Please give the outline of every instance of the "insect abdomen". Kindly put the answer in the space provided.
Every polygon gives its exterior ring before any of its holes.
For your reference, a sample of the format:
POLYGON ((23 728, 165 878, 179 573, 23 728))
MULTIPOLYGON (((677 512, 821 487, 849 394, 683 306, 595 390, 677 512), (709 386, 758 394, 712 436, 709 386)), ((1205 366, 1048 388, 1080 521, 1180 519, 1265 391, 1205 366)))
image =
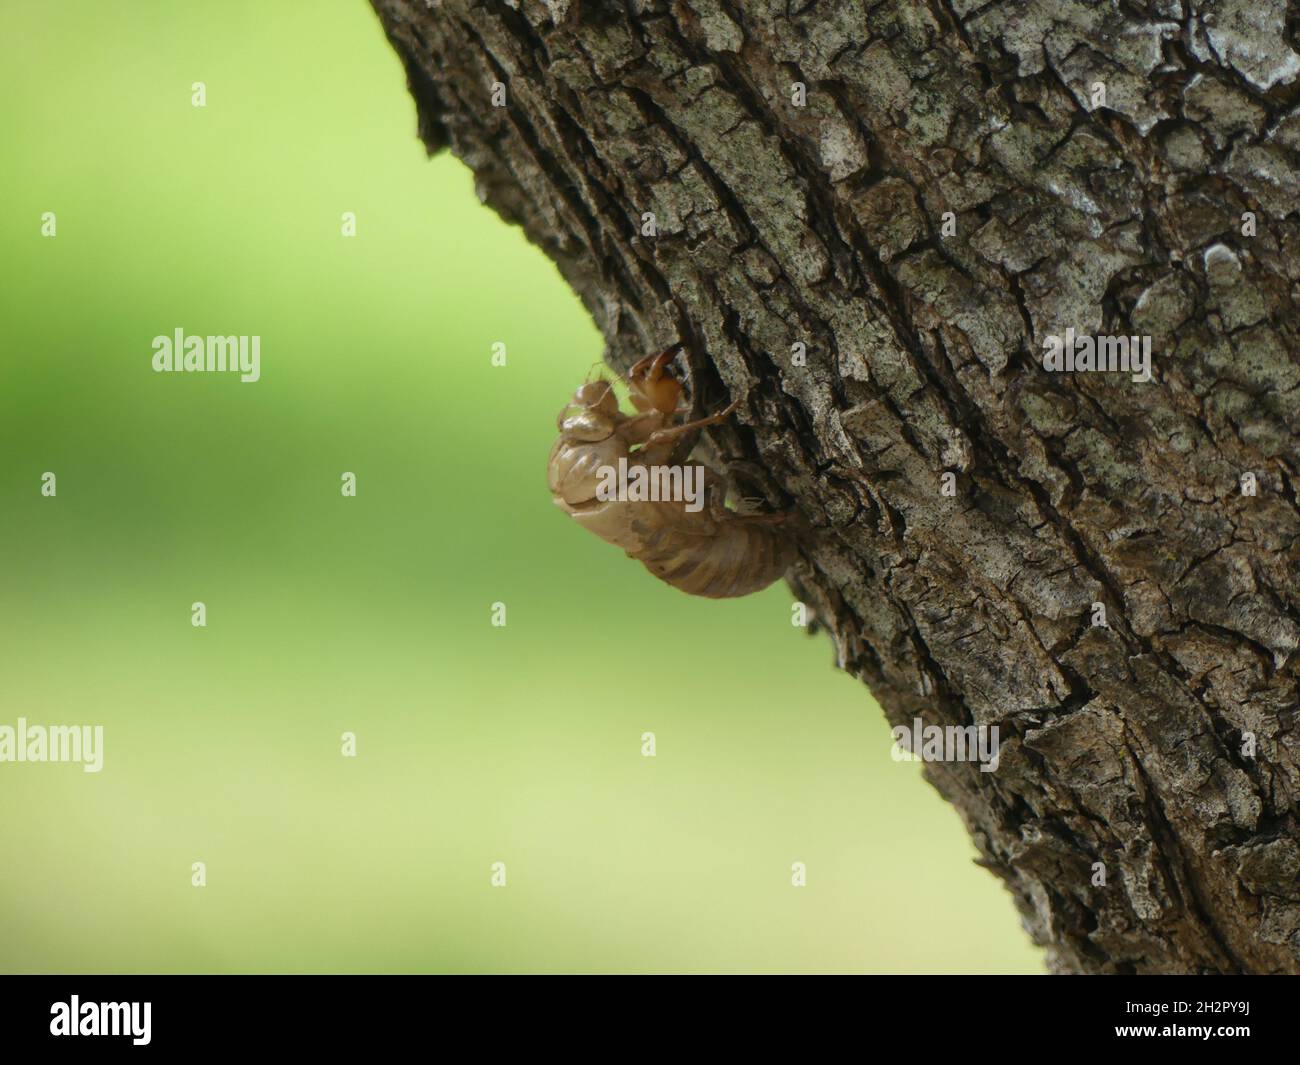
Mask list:
POLYGON ((656 577, 689 594, 712 598, 729 598, 747 595, 766 587, 783 576, 795 559, 794 545, 786 535, 767 523, 747 521, 742 515, 719 523, 708 533, 695 533, 679 527, 665 527, 646 533, 634 554, 656 577))

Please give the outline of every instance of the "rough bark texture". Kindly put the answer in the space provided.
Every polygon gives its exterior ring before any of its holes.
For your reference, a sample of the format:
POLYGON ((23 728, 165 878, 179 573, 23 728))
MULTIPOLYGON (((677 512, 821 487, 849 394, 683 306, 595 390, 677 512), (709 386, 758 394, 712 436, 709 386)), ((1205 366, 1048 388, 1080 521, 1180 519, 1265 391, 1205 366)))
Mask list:
POLYGON ((1296 356, 1300 281, 1300 13, 1282 0, 1011 0, 756 0, 474 3, 372 0, 406 67, 428 149, 452 148, 475 172, 481 197, 551 255, 603 331, 615 367, 679 339, 688 343, 697 409, 742 396, 739 415, 710 442, 720 452, 757 461, 814 526, 791 582, 833 639, 840 665, 867 683, 894 723, 999 725, 1004 749, 997 773, 959 762, 928 765, 929 779, 960 811, 988 867, 1004 880, 1055 971, 1300 973, 1300 737, 1298 719, 1300 363, 1296 356), (1047 373, 1041 362, 1045 336, 1077 333, 1153 336, 1153 381, 1135 384, 1127 374, 1047 373), (642 236, 643 213, 654 212, 658 235, 642 236), (944 471, 956 474, 956 497, 941 493, 944 471), (1105 604, 1108 626, 1093 625, 1092 603, 1105 604), (493 82, 506 86, 505 106, 492 106, 493 82))

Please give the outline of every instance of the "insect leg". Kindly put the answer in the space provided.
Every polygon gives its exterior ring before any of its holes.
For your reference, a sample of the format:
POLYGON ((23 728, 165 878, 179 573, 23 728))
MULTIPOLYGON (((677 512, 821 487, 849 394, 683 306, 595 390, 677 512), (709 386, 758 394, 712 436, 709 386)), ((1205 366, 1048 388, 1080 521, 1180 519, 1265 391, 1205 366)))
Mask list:
POLYGON ((725 505, 728 497, 741 498, 736 490, 737 482, 730 468, 723 474, 707 468, 706 481, 710 513, 716 520, 727 520, 745 522, 758 525, 779 525, 788 520, 794 512, 789 510, 753 513, 728 510, 725 505))
POLYGON ((660 411, 652 410, 637 415, 625 418, 617 430, 620 437, 631 447, 640 446, 629 455, 629 461, 648 466, 665 465, 670 463, 673 447, 671 442, 665 445, 650 446, 646 443, 656 432, 663 428, 665 417, 660 411))
POLYGON ((635 415, 626 417, 618 428, 619 436, 630 446, 645 443, 651 435, 663 427, 664 417, 660 412, 652 410, 635 415))
POLYGON ((738 399, 716 414, 678 426, 658 430, 647 437, 646 444, 653 445, 676 440, 690 433, 695 432, 707 426, 721 423, 737 409, 740 403, 738 399))
POLYGON ((663 369, 682 348, 683 344, 679 342, 657 354, 644 357, 631 367, 628 373, 628 377, 632 377, 642 374, 648 374, 653 381, 662 374, 663 369))
POLYGON ((727 475, 733 485, 740 483, 761 489, 763 501, 769 506, 779 505, 779 501, 784 497, 784 491, 761 464, 746 459, 734 459, 726 462, 727 475))

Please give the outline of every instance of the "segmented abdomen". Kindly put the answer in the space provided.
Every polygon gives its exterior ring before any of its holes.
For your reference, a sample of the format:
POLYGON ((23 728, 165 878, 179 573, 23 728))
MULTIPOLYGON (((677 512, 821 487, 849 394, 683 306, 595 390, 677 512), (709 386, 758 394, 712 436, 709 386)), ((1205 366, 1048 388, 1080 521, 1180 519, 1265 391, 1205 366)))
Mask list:
POLYGON ((694 532, 691 522, 670 525, 632 520, 639 541, 633 555, 657 577, 687 593, 710 598, 728 598, 747 595, 762 589, 780 578, 794 562, 796 553, 793 541, 779 528, 738 515, 707 523, 708 531, 694 532))

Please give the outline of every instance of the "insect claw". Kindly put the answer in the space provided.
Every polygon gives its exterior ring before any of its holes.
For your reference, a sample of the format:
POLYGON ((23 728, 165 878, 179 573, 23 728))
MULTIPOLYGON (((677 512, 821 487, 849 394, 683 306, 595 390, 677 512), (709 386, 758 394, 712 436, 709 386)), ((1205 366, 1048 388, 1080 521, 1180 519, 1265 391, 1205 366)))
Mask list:
POLYGON ((666 366, 671 363, 677 352, 685 346, 679 342, 655 355, 650 355, 643 358, 633 365, 628 372, 629 377, 645 375, 652 381, 658 380, 666 366))
POLYGON ((674 359, 677 352, 681 348, 680 344, 666 350, 655 357, 651 364, 649 374, 651 380, 657 380, 674 359))
POLYGON ((654 356, 645 356, 630 367, 627 374, 630 379, 644 373, 646 368, 652 360, 654 356))

